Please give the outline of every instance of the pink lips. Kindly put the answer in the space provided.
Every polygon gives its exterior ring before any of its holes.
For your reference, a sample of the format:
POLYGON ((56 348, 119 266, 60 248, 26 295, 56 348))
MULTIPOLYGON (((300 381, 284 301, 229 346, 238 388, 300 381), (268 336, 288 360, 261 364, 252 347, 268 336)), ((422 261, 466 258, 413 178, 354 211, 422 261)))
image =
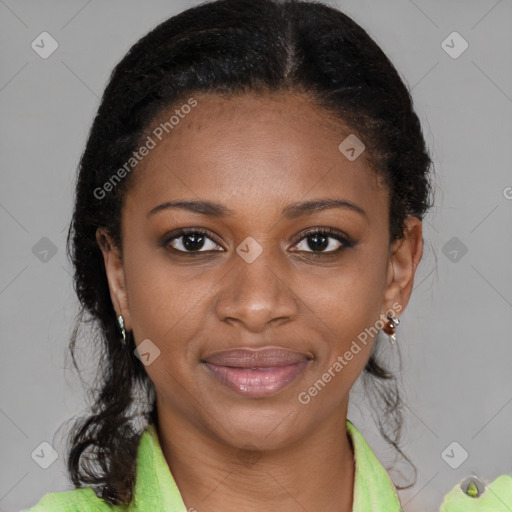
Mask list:
POLYGON ((234 391, 244 396, 257 397, 269 396, 279 391, 300 375, 309 363, 311 359, 304 354, 292 350, 271 347, 259 350, 247 349, 241 349, 219 352, 209 356, 203 362, 211 375, 215 377, 222 383, 234 391))

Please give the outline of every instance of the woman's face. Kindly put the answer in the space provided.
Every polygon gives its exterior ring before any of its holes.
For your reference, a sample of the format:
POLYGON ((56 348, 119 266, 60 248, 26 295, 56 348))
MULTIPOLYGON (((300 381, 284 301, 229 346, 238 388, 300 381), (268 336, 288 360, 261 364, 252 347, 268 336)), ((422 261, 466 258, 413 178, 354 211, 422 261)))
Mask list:
MULTIPOLYGON (((351 150, 342 154, 338 146, 351 133, 329 119, 303 97, 281 94, 261 97, 245 95, 230 99, 204 94, 194 96, 198 103, 175 127, 149 151, 137 168, 122 211, 123 260, 116 250, 103 248, 113 303, 136 341, 150 362, 145 368, 156 388, 160 419, 199 429, 229 445, 240 447, 249 441, 262 448, 278 448, 304 437, 334 413, 345 418, 349 390, 366 365, 373 345, 375 329, 387 311, 402 312, 408 301, 415 269, 421 255, 421 222, 410 217, 411 235, 403 244, 389 245, 388 192, 367 163, 365 151, 354 161, 351 150), (239 348, 256 349, 269 346, 286 350, 294 365, 258 358, 212 360, 213 353, 239 348), (337 201, 342 206, 311 209, 302 206, 315 201, 337 201), (201 208, 172 207, 167 203, 178 201, 201 203, 201 208), (201 229, 205 233, 180 235, 180 228, 201 229), (256 361, 275 369, 251 369, 256 361), (311 233, 320 228, 332 231, 324 235, 311 233)), ((151 129, 173 116, 175 108, 163 113, 151 129)))

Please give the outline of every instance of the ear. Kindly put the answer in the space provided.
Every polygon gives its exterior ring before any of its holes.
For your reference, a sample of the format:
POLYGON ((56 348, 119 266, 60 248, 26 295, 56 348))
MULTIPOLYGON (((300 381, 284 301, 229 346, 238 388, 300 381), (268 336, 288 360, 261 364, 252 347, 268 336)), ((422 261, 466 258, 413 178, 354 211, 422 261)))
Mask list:
POLYGON ((408 216, 405 221, 405 235, 403 239, 395 241, 392 245, 390 252, 390 258, 388 268, 387 283, 383 299, 385 310, 381 312, 385 316, 391 309, 397 317, 407 307, 413 288, 415 272, 423 254, 422 223, 418 218, 412 216, 408 216))
POLYGON ((124 324, 127 331, 131 330, 131 324, 125 282, 125 277, 122 259, 119 249, 115 244, 110 236, 104 228, 98 228, 96 232, 96 240, 103 254, 104 262, 112 303, 116 312, 116 316, 122 315, 124 320, 124 324))

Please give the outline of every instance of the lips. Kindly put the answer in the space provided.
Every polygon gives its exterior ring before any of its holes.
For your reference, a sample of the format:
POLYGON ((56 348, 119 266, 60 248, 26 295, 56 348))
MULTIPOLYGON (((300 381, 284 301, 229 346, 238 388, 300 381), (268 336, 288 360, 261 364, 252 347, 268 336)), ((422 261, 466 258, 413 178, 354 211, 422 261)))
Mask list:
POLYGON ((301 362, 305 362, 313 357, 288 349, 269 347, 262 349, 247 349, 243 348, 225 351, 217 352, 205 358, 208 363, 220 366, 226 366, 240 368, 266 368, 287 366, 301 362))
POLYGON ((210 375, 228 388, 243 396, 252 397, 263 397, 275 394, 301 375, 314 356, 291 350, 273 347, 257 350, 247 349, 237 349, 219 352, 210 355, 202 362, 210 375))

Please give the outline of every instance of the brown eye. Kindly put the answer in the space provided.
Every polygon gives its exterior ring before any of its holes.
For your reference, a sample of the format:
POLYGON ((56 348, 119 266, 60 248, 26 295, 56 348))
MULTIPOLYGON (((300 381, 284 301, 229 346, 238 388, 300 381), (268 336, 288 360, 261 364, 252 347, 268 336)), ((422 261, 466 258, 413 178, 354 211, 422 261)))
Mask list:
POLYGON ((299 247, 298 251, 320 254, 326 253, 330 254, 340 252, 345 248, 352 247, 354 243, 331 228, 326 228, 322 229, 317 229, 306 232, 300 240, 299 244, 295 245, 299 247))
POLYGON ((169 246, 175 251, 183 253, 191 253, 206 252, 219 249, 224 250, 209 236, 208 236, 206 231, 198 228, 190 228, 186 229, 183 229, 179 231, 171 237, 166 239, 164 243, 165 246, 169 246))

